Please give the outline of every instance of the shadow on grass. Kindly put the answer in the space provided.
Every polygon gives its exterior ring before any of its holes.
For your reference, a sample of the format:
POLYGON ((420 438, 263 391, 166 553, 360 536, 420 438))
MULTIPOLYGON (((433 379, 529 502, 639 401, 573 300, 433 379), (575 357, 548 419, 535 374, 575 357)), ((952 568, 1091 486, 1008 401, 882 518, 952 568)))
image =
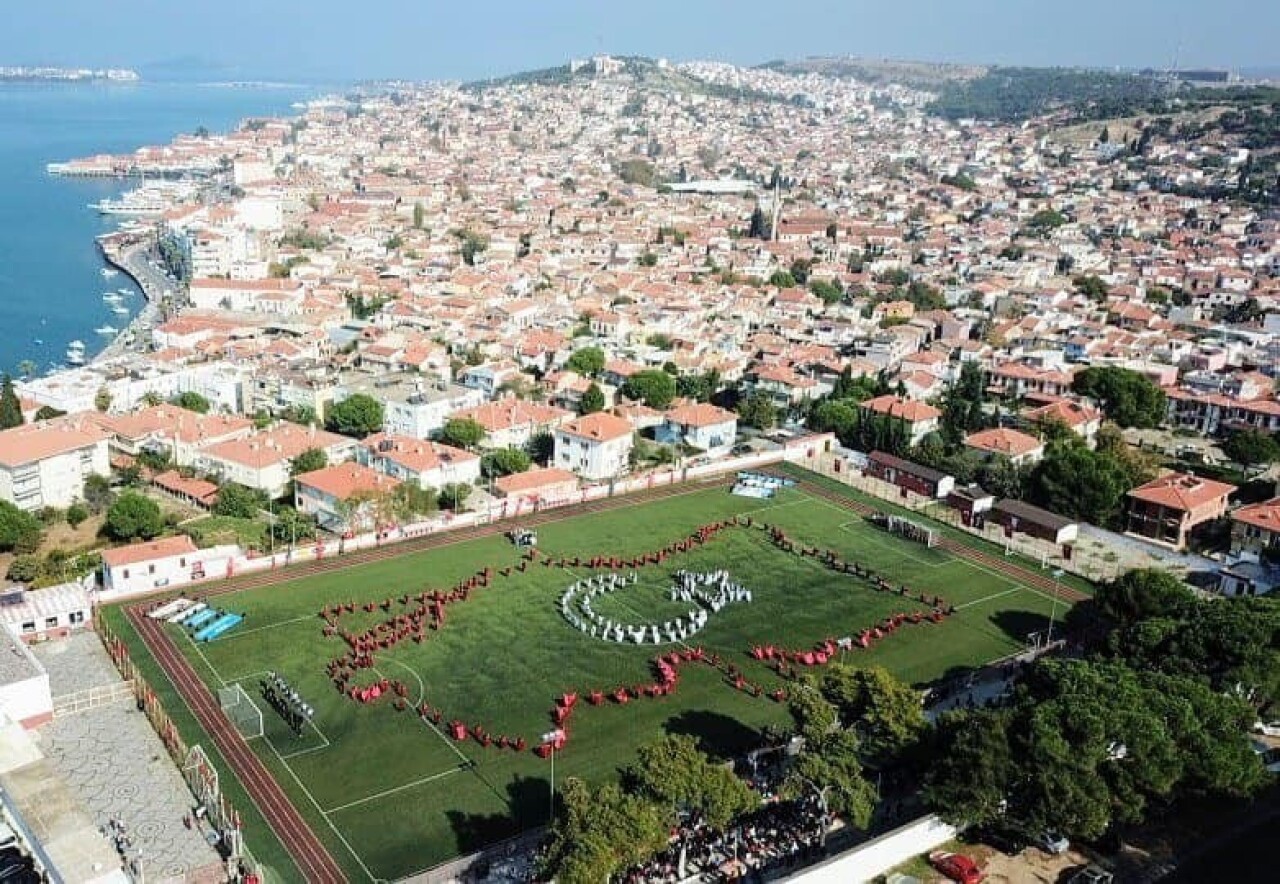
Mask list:
MULTIPOLYGON (((996 612, 989 618, 990 622, 998 628, 1014 641, 1020 644, 1027 644, 1030 634, 1047 631, 1050 621, 1049 617, 1036 612, 1012 610, 996 612)), ((1061 607, 1060 615, 1065 613, 1065 608, 1061 607)))
POLYGON ((707 710, 687 710, 667 720, 664 725, 666 734, 691 736, 696 739, 700 750, 715 757, 732 758, 758 746, 761 738, 758 731, 729 716, 707 710))
POLYGON ((547 822, 549 810, 550 784, 548 778, 519 776, 506 785, 506 800, 509 808, 505 813, 485 814, 472 814, 451 810, 446 815, 457 839, 459 850, 463 853, 475 852, 490 844, 513 836, 531 827, 547 822))

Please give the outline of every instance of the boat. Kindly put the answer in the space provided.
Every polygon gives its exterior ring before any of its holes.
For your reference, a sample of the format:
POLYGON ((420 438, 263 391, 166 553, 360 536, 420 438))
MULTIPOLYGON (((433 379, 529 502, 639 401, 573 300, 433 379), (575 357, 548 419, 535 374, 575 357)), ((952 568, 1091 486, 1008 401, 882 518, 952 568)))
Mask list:
POLYGON ((130 296, 134 293, 131 289, 122 287, 116 292, 123 296, 130 296))
POLYGON ((117 304, 111 308, 112 312, 118 315, 126 315, 130 312, 128 307, 121 304, 117 304))
POLYGON ((114 200, 110 199, 103 199, 95 203, 89 204, 89 208, 93 209, 104 215, 149 216, 156 216, 164 213, 170 207, 163 202, 139 196, 140 197, 128 197, 114 200))
POLYGON ((82 365, 85 361, 85 345, 80 340, 75 340, 70 343, 64 357, 69 365, 82 365))
POLYGON ((115 292, 108 292, 102 295, 102 301, 110 303, 117 303, 122 301, 123 297, 115 292))
POLYGON ((100 269, 101 275, 105 278, 109 279, 119 274, 119 271, 110 267, 104 267, 100 269))
POLYGON ((110 325, 104 325, 95 329, 95 333, 108 336, 117 334, 118 329, 110 325))

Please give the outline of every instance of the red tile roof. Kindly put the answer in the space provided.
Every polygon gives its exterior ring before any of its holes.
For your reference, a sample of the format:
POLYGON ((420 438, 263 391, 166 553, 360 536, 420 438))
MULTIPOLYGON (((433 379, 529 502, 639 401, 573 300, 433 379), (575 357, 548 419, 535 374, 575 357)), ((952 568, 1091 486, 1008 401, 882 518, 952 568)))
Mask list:
POLYGON ((1163 506, 1169 509, 1189 511, 1229 495, 1237 490, 1237 486, 1206 479, 1188 474, 1173 473, 1153 480, 1128 492, 1129 497, 1163 506))
POLYGON ((188 535, 177 535, 172 537, 163 538, 114 549, 104 550, 101 554, 104 564, 113 568, 187 554, 195 553, 199 550, 188 535))

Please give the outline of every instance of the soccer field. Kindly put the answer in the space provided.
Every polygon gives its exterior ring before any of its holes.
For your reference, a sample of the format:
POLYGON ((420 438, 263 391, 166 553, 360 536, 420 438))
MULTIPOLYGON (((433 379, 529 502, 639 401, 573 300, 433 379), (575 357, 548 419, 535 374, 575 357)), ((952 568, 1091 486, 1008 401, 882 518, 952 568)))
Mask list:
MULTIPOLYGON (((498 535, 217 597, 217 606, 246 615, 244 623, 221 638, 197 645, 177 626, 166 627, 211 690, 238 682, 263 710, 264 735, 249 742, 353 880, 395 879, 548 821, 552 764, 530 752, 483 746, 473 738, 455 742, 447 733, 452 718, 535 745, 552 724, 555 697, 577 691, 568 744, 555 755, 555 777, 608 778, 632 759, 637 746, 665 733, 693 733, 711 750, 725 755, 753 744, 763 725, 787 722, 786 706, 768 695, 787 686, 787 677, 748 653, 759 645, 806 651, 824 639, 858 635, 893 615, 930 612, 917 596, 940 596, 957 610, 941 622, 908 623, 866 648, 847 651, 848 662, 884 665, 906 680, 924 683, 1021 649, 1028 633, 1046 626, 1052 600, 1043 593, 957 556, 891 536, 832 502, 790 489, 769 502, 735 497, 718 487, 540 526, 537 561, 518 571, 523 552, 498 535), (756 525, 728 527, 688 550, 636 569, 636 584, 595 598, 596 613, 622 623, 664 623, 691 607, 668 597, 674 571, 724 570, 753 596, 708 615, 704 629, 680 642, 638 645, 594 638, 568 623, 557 604, 570 583, 601 571, 558 561, 604 556, 633 557, 666 547, 709 523, 749 514, 756 525), (360 633, 413 608, 399 597, 448 588, 486 568, 494 572, 490 584, 447 606, 443 628, 376 652, 372 669, 358 671, 352 685, 384 678, 405 686, 407 711, 396 711, 393 696, 359 703, 336 689, 325 667, 349 649, 340 635, 325 635, 321 611, 351 601, 355 610, 331 618, 339 630, 360 633), (653 657, 695 647, 722 658, 722 666, 684 664, 671 695, 589 705, 587 692, 654 683, 653 657), (259 681, 268 670, 282 674, 316 710, 299 738, 261 698, 259 681), (911 594, 878 591, 870 580, 839 573, 815 557, 784 550, 759 526, 774 525, 797 544, 815 546, 870 569, 911 594), (423 702, 443 713, 439 726, 415 711, 423 702), (738 689, 723 669, 739 668, 748 690, 738 689)), ((247 841, 287 879, 296 877, 269 832, 256 830, 250 821, 247 841)), ((109 617, 141 663, 147 652, 116 609, 109 617)), ((171 711, 181 703, 162 675, 151 680, 171 711)))

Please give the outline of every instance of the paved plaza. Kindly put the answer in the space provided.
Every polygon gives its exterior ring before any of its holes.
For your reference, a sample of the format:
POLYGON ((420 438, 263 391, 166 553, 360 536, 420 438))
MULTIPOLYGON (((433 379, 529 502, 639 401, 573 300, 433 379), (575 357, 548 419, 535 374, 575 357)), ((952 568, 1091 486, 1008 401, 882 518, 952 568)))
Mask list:
MULTIPOLYGON (((139 861, 148 881, 216 881, 222 879, 219 855, 204 840, 199 830, 187 827, 182 820, 193 809, 194 799, 143 713, 128 699, 58 717, 40 730, 41 747, 51 764, 65 777, 73 793, 84 805, 99 827, 108 831, 112 819, 122 823, 131 842, 127 857, 139 861)), ((55 700, 61 695, 107 684, 117 677, 95 634, 83 633, 63 642, 39 647, 38 655, 49 671, 55 700)))

